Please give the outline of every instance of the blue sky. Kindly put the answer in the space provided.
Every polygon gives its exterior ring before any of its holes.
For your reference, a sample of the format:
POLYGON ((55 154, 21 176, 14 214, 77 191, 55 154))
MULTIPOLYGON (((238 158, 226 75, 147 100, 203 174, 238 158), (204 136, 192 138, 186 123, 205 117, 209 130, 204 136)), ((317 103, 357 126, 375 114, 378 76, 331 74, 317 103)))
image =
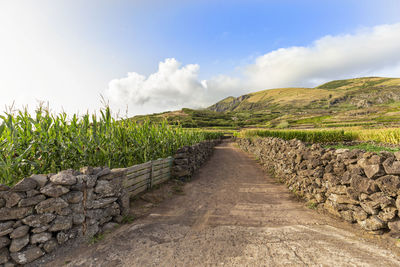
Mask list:
POLYGON ((313 0, 303 1, 286 0, 274 1, 100 1, 64 1, 60 0, 14 1, 0 2, 0 21, 3 26, 0 30, 0 57, 5 58, 0 64, 0 91, 3 96, 0 104, 6 105, 15 100, 17 104, 35 106, 38 100, 48 101, 53 109, 58 110, 62 107, 68 112, 95 110, 100 107, 100 94, 106 96, 114 109, 124 110, 128 104, 129 115, 190 107, 203 107, 229 95, 238 95, 257 90, 288 86, 313 86, 326 80, 357 76, 370 75, 400 76, 400 59, 396 52, 400 49, 399 17, 400 1, 389 0, 373 1, 317 1, 313 0), (324 61, 333 68, 316 64, 316 60, 324 61), (389 47, 379 43, 380 38, 384 42, 390 43, 389 47), (357 47, 363 47, 363 53, 359 53, 357 47), (304 71, 303 66, 315 66, 304 71))

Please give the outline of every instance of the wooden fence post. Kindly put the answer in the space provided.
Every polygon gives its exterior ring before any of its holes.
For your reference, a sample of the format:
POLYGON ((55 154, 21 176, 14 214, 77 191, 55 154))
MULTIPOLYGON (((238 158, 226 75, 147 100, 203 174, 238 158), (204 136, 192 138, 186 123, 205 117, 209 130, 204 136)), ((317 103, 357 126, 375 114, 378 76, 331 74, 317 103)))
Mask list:
POLYGON ((153 185, 152 181, 154 174, 154 162, 152 159, 151 164, 151 168, 149 180, 148 185, 148 189, 151 189, 152 187, 152 183, 153 185))

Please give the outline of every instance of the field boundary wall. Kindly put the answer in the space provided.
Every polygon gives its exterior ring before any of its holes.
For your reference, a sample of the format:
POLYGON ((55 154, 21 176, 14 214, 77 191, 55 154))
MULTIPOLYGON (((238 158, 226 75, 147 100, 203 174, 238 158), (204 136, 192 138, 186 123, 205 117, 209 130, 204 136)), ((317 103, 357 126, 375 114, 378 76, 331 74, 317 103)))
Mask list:
POLYGON ((302 142, 294 139, 289 141, 271 137, 271 138, 237 139, 237 143, 245 151, 252 153, 266 169, 270 170, 279 181, 285 183, 291 192, 309 202, 308 206, 314 208, 320 208, 350 223, 356 223, 363 229, 373 234, 389 233, 392 237, 400 238, 400 152, 392 153, 388 152, 374 153, 356 149, 352 150, 344 149, 324 148, 318 144, 307 146, 302 142))
POLYGON ((129 203, 131 198, 151 188, 168 180, 172 177, 183 180, 189 179, 194 173, 211 155, 214 147, 220 140, 202 141, 196 145, 180 148, 173 157, 155 160, 125 168, 111 169, 104 167, 84 167, 79 170, 65 170, 56 174, 34 175, 23 179, 11 188, 0 184, 0 266, 14 266, 18 264, 22 265, 32 262, 53 251, 66 242, 76 242, 87 241, 97 234, 111 230, 124 221, 124 216, 129 214, 129 203))

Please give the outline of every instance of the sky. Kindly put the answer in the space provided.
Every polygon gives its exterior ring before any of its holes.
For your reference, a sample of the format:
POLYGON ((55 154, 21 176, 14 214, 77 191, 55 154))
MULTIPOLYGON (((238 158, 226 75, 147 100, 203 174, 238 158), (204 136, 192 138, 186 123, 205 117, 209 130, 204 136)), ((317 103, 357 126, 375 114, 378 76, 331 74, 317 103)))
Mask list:
POLYGON ((107 101, 113 110, 129 116, 180 109, 184 107, 195 108, 206 107, 228 96, 236 96, 260 90, 283 87, 313 87, 330 80, 369 76, 400 77, 400 0, 263 0, 224 1, 214 0, 174 0, 168 1, 154 0, 138 1, 108 0, 0 0, 0 108, 10 106, 35 108, 40 102, 48 103, 54 112, 81 113, 98 111, 107 101))

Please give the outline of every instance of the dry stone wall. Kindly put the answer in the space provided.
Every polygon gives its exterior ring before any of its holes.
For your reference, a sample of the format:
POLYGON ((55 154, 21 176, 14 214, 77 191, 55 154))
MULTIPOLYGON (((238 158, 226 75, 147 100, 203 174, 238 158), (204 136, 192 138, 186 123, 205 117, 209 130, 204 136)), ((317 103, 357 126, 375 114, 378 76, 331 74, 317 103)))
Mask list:
POLYGON ((174 156, 173 166, 172 170, 172 174, 174 177, 184 181, 190 178, 194 173, 212 154, 214 148, 217 144, 221 143, 221 139, 216 140, 204 141, 192 146, 186 146, 179 149, 174 156))
MULTIPOLYGON (((40 175, 34 175, 24 179, 11 188, 0 184, 0 266, 14 266, 18 264, 23 265, 31 262, 52 251, 69 240, 76 239, 77 242, 85 240, 99 233, 114 229, 123 219, 123 215, 129 212, 129 198, 133 195, 126 189, 126 182, 130 175, 129 170, 133 168, 110 169, 106 167, 83 167, 80 171, 70 170, 62 171, 56 174, 40 175)), ((171 172, 177 179, 185 179, 191 176, 212 153, 214 147, 220 140, 205 141, 195 145, 181 148, 175 155, 171 172)))
POLYGON ((11 265, 16 264, 26 264, 52 251, 59 245, 64 243, 68 240, 79 237, 90 237, 105 229, 115 225, 115 221, 121 221, 120 209, 117 201, 121 194, 121 181, 123 173, 117 170, 111 170, 107 168, 98 168, 84 167, 80 171, 68 170, 62 171, 56 174, 44 175, 34 175, 21 181, 11 188, 1 185, 0 188, 0 264, 11 265))
POLYGON ((297 140, 286 141, 278 138, 261 138, 252 140, 240 138, 237 142, 242 149, 255 155, 265 167, 273 171, 276 177, 286 184, 292 192, 334 215, 339 217, 351 223, 357 223, 365 230, 374 234, 381 234, 388 231, 395 238, 400 238, 400 152, 392 153, 387 152, 375 153, 359 150, 337 149, 325 149, 317 144, 308 146, 297 140))

